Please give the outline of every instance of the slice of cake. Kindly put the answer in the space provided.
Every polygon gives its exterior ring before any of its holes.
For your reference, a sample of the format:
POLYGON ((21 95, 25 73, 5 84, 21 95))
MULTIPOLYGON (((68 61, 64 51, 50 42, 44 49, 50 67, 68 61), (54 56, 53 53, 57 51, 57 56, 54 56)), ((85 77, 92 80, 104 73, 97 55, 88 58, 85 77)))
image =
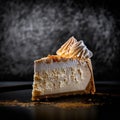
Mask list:
POLYGON ((82 40, 81 41, 77 41, 74 37, 72 37, 64 44, 63 44, 59 50, 56 51, 57 55, 50 55, 48 56, 34 61, 34 77, 32 95, 32 100, 39 100, 42 98, 58 97, 60 96, 76 94, 94 94, 95 92, 95 87, 93 73, 92 66, 90 58, 92 57, 92 53, 84 44, 82 40))

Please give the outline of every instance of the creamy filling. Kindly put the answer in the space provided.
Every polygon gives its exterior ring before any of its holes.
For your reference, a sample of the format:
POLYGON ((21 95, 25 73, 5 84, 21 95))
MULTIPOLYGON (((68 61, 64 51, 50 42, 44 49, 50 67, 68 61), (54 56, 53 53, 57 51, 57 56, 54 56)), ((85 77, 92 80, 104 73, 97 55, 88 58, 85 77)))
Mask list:
POLYGON ((75 61, 69 60, 69 61, 64 62, 50 63, 45 66, 44 62, 43 64, 37 64, 37 66, 35 65, 34 83, 35 88, 34 86, 33 92, 36 91, 40 91, 41 93, 41 95, 53 94, 58 93, 70 92, 75 91, 84 90, 88 84, 89 81, 91 77, 91 73, 89 68, 87 64, 87 62, 84 62, 76 60, 75 61))
MULTIPOLYGON (((75 66, 77 64, 83 64, 81 63, 80 63, 76 60, 72 60, 68 59, 65 63, 64 61, 58 62, 52 62, 47 64, 46 62, 40 63, 35 63, 34 66, 34 72, 40 72, 44 70, 47 71, 45 70, 59 69, 60 68, 61 70, 61 65, 63 69, 64 68, 75 66)), ((47 60, 47 57, 46 58, 47 60)), ((45 58, 44 57, 44 59, 45 59, 45 58)))

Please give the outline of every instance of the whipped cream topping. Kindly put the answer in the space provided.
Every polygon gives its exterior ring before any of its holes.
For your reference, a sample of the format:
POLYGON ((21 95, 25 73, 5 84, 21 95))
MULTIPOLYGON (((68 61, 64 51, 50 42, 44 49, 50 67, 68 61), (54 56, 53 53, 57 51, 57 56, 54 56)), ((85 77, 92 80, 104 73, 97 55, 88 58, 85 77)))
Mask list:
POLYGON ((82 40, 78 41, 73 37, 72 37, 68 39, 68 41, 63 44, 60 48, 60 49, 57 50, 56 54, 63 57, 70 58, 74 57, 83 58, 90 58, 94 55, 93 54, 87 47, 82 40))

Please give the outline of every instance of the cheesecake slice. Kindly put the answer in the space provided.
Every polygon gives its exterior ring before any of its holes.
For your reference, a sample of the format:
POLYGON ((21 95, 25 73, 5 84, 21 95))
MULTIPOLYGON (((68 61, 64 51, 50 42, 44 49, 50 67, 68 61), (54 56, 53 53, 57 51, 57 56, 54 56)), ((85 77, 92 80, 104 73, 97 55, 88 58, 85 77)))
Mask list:
POLYGON ((58 97, 66 95, 81 94, 94 94, 95 92, 95 88, 94 79, 91 61, 92 53, 84 44, 82 40, 81 41, 77 41, 74 37, 71 37, 66 43, 62 45, 60 49, 57 50, 56 55, 48 55, 48 56, 34 61, 34 77, 32 95, 32 100, 39 100, 43 98, 58 97))

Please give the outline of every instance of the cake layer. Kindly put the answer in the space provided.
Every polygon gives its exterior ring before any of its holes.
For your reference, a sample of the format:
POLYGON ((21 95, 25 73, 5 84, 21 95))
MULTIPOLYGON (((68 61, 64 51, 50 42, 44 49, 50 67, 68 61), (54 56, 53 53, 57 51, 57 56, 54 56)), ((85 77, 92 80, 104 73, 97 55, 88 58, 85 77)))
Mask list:
POLYGON ((89 58, 85 60, 77 59, 75 59, 63 58, 56 55, 57 56, 51 56, 37 60, 34 63, 34 78, 32 96, 32 100, 36 100, 42 98, 43 96, 46 97, 62 94, 65 94, 78 92, 93 93, 95 92, 95 88, 94 83, 92 69, 91 62, 89 58))

